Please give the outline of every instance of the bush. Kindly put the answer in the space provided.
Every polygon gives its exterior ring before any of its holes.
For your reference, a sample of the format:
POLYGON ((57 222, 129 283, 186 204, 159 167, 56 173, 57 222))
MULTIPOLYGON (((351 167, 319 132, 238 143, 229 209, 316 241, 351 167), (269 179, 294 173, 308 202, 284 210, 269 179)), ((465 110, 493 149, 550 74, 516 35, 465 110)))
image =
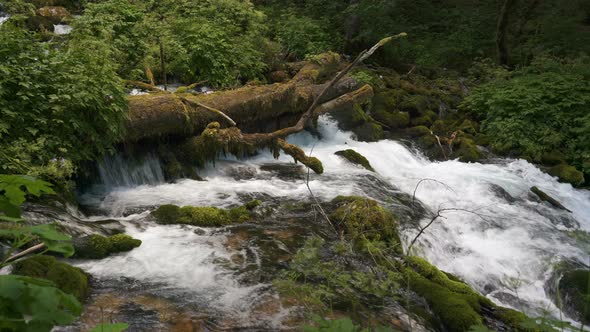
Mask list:
POLYGON ((590 112, 590 58, 583 58, 573 61, 545 57, 536 59, 531 66, 515 71, 508 80, 496 80, 478 87, 464 102, 462 107, 474 112, 483 118, 482 131, 489 136, 492 147, 501 152, 509 152, 535 160, 540 161, 543 155, 556 151, 561 151, 568 162, 585 173, 590 173, 590 169, 587 162, 590 158, 590 112))
POLYGON ((109 60, 109 52, 105 45, 100 43, 77 43, 69 45, 67 50, 50 43, 39 43, 34 36, 6 23, 1 28, 0 41, 0 96, 0 168, 2 172, 34 175, 57 182, 71 176, 75 169, 72 163, 87 160, 92 160, 110 150, 122 133, 126 107, 126 97, 121 82, 109 60))

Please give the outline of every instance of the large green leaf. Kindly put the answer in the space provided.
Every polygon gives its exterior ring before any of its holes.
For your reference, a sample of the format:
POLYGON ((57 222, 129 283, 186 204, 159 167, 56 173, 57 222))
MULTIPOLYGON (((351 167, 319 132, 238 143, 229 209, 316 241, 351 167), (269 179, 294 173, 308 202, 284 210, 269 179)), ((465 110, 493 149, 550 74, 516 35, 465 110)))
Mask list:
POLYGON ((29 331, 42 332, 49 331, 56 325, 70 324, 81 314, 82 306, 74 296, 65 293, 55 287, 53 283, 45 280, 15 275, 2 275, 0 279, 0 329, 10 331, 29 331))

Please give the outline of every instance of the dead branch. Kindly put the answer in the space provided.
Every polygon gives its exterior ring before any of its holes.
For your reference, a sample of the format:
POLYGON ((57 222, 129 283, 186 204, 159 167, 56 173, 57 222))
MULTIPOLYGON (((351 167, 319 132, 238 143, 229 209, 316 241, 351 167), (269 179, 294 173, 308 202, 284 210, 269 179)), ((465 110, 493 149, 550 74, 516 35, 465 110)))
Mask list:
POLYGON ((182 102, 193 106, 199 106, 204 108, 219 115, 229 122, 231 128, 236 126, 236 122, 224 113, 221 111, 215 108, 211 107, 199 102, 189 100, 189 99, 183 97, 179 97, 182 102))

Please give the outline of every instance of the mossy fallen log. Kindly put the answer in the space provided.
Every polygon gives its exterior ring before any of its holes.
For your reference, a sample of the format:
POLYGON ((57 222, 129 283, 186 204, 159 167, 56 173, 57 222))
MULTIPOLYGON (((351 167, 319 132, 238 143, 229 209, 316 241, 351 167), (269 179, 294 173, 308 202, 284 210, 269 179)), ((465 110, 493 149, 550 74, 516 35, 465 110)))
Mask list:
MULTIPOLYGON (((245 131, 259 131, 261 124, 279 119, 283 115, 299 115, 305 112, 327 84, 318 84, 319 75, 325 75, 328 69, 336 71, 343 63, 335 56, 328 54, 315 61, 309 61, 289 82, 266 85, 249 85, 236 89, 220 91, 209 94, 173 93, 158 92, 143 95, 129 96, 129 115, 126 125, 126 134, 122 141, 129 142, 165 136, 190 136, 200 133, 210 122, 217 121, 225 123, 223 118, 210 109, 219 110, 235 121, 237 126, 245 131)), ((360 84, 352 78, 346 77, 333 86, 321 99, 321 103, 340 97, 359 88, 360 84)))

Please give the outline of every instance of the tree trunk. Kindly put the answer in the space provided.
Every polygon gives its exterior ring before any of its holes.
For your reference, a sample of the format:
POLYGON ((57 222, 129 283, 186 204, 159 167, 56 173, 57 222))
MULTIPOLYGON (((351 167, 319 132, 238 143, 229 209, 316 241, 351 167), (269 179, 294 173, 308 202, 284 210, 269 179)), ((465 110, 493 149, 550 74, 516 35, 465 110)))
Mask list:
POLYGON ((496 41, 498 60, 499 64, 505 66, 509 65, 509 52, 507 44, 507 36, 509 21, 510 12, 515 4, 516 4, 517 0, 504 0, 501 8, 497 24, 496 37, 496 41))

